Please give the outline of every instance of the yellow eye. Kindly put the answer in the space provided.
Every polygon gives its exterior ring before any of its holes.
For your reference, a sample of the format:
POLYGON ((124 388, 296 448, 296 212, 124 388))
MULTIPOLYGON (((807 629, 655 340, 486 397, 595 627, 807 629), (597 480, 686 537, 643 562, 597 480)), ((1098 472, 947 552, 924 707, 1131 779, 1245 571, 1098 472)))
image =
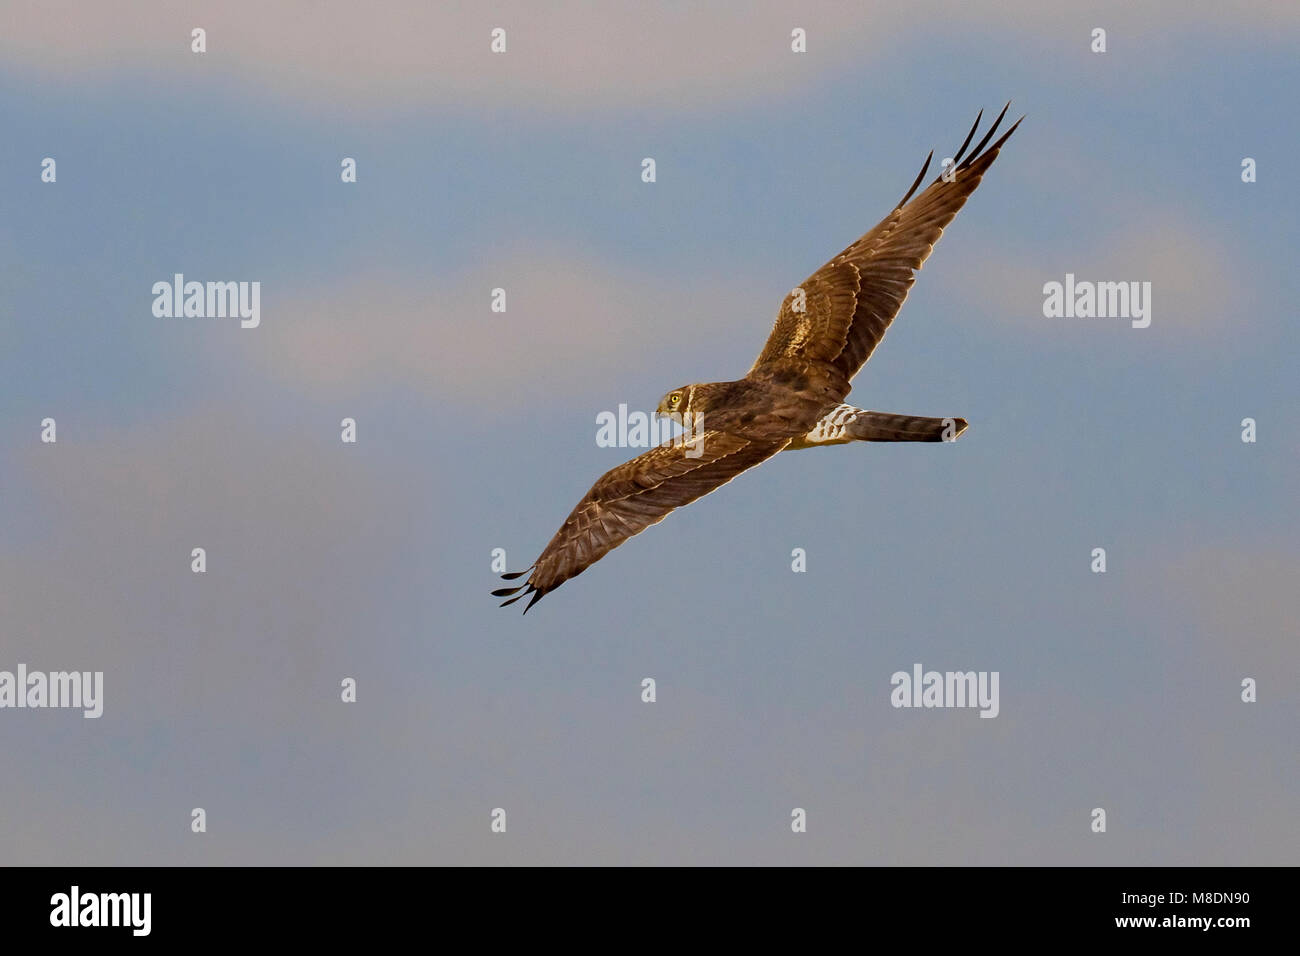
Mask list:
POLYGON ((680 402, 681 397, 680 394, 672 394, 669 398, 669 404, 674 407, 678 405, 680 402))

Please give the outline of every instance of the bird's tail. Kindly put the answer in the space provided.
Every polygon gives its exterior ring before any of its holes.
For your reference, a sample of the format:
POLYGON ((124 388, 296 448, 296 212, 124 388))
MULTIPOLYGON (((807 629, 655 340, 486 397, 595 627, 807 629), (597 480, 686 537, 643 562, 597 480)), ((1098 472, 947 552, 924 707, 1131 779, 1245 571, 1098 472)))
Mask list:
POLYGON ((850 437, 860 440, 886 442, 933 442, 954 440, 969 426, 964 418, 931 418, 869 411, 865 411, 856 416, 847 426, 850 437))
POLYGON ((859 409, 848 405, 841 405, 825 416, 807 435, 792 442, 789 448, 795 449, 860 441, 893 442, 927 442, 954 441, 969 425, 963 418, 932 418, 879 412, 859 409))

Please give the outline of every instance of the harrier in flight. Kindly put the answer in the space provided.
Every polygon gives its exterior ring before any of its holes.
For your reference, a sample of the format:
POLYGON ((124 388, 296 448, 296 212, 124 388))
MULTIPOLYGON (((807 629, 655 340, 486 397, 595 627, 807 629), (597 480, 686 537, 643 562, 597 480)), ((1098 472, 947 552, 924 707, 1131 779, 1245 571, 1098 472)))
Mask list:
POLYGON ((531 594, 526 609, 632 536, 782 451, 858 441, 952 441, 968 427, 965 419, 920 417, 863 410, 844 403, 853 377, 868 360, 901 307, 919 270, 940 236, 977 186, 1020 121, 984 150, 1008 110, 1006 106, 968 158, 962 160, 982 118, 982 110, 950 166, 920 194, 912 198, 930 166, 933 151, 906 195, 881 222, 823 266, 785 298, 769 339, 751 370, 739 381, 687 385, 666 394, 655 412, 687 426, 689 440, 673 439, 604 474, 578 504, 530 569, 502 576, 513 581, 532 571, 524 585, 492 591, 505 606, 531 594))

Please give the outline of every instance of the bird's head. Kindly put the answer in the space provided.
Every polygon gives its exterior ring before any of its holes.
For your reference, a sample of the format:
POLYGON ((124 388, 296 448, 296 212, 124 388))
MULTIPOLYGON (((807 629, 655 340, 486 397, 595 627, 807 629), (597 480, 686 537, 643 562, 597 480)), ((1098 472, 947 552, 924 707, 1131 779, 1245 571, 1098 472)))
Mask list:
POLYGON ((695 386, 684 386, 666 393, 660 401, 656 410, 656 415, 670 418, 681 423, 685 413, 699 411, 691 405, 695 390, 695 386))

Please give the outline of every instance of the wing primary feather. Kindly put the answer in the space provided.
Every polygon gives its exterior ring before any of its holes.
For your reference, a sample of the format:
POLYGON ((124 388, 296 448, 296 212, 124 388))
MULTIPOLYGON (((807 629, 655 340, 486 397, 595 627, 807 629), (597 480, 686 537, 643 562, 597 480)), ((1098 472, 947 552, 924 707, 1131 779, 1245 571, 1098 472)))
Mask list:
POLYGON ((500 607, 504 607, 514 603, 535 590, 530 584, 527 590, 520 594, 505 601, 503 601, 500 607))
POLYGON ((978 158, 993 135, 1004 117, 1010 105, 1010 100, 1003 108, 996 119, 983 138, 970 155, 962 166, 968 166, 978 158))
POLYGON ((907 192, 895 207, 896 209, 902 206, 908 201, 924 178, 927 172, 933 156, 933 150, 931 150, 922 169, 907 192))
POLYGON ((526 605, 523 613, 526 615, 529 609, 547 593, 547 591, 542 589, 537 589, 528 604, 526 605))
POLYGON ((491 593, 494 597, 506 597, 516 593, 524 588, 524 585, 520 585, 512 588, 502 588, 493 590, 491 593))
POLYGON ((501 578, 504 580, 515 580, 523 576, 529 569, 519 572, 501 574, 501 578))
POLYGON ((981 108, 975 121, 963 143, 953 158, 953 165, 960 163, 961 159, 970 143, 977 129, 982 118, 983 111, 981 108))
POLYGON ((994 143, 990 150, 998 150, 1018 127, 1025 117, 1023 116, 1014 123, 1009 130, 994 143))

